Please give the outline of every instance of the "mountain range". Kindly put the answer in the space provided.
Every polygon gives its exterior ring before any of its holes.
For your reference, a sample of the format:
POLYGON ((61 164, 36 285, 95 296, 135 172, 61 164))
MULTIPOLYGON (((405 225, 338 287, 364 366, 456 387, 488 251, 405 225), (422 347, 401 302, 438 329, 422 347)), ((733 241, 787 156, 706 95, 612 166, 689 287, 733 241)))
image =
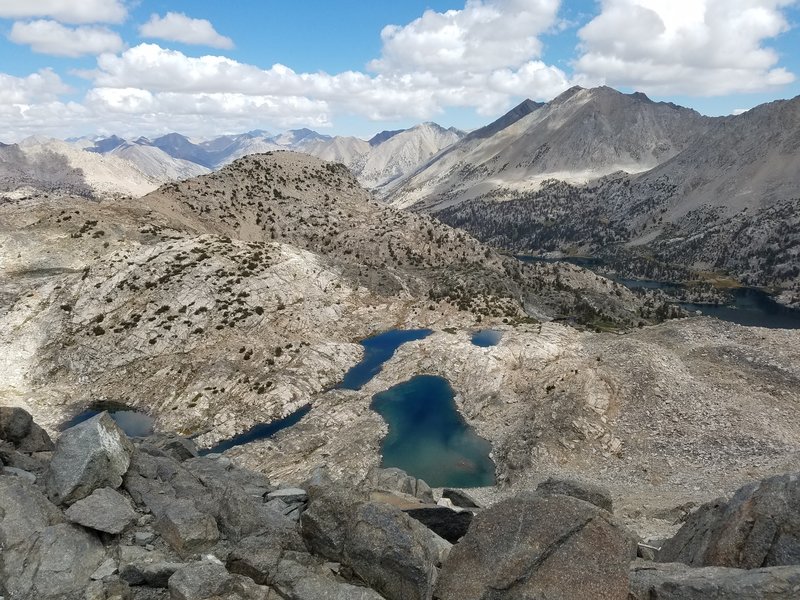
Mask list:
POLYGON ((663 277, 674 268, 729 274, 741 283, 774 288, 788 304, 800 304, 798 202, 800 192, 800 98, 764 104, 738 116, 711 118, 672 103, 652 101, 642 93, 625 94, 607 87, 588 89, 573 87, 546 104, 526 100, 494 122, 469 133, 427 122, 405 130, 381 132, 369 140, 341 136, 331 137, 304 128, 276 134, 260 130, 196 141, 175 132, 155 138, 122 139, 116 136, 65 142, 35 138, 0 147, 0 185, 6 192, 24 187, 52 190, 61 187, 80 194, 144 195, 164 183, 209 173, 246 155, 280 150, 299 151, 344 165, 378 198, 398 208, 433 213, 448 224, 466 229, 483 241, 517 253, 554 252, 612 256, 632 276, 663 277))

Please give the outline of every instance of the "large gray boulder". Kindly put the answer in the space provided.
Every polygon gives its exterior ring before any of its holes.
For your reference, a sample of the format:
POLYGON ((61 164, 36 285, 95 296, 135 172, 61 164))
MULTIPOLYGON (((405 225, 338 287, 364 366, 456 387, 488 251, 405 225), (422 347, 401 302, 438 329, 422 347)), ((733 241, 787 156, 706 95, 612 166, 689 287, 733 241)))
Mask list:
POLYGON ((137 517, 137 513, 132 509, 130 501, 118 492, 109 488, 96 489, 90 496, 76 502, 65 512, 65 516, 72 522, 94 530, 112 534, 118 534, 125 530, 137 517))
POLYGON ((18 450, 22 452, 43 452, 53 450, 53 444, 49 436, 40 426, 33 422, 32 416, 26 410, 16 407, 0 407, 0 440, 4 440, 10 443, 18 450))
POLYGON ((218 540, 220 536, 215 520, 210 515, 198 511, 192 502, 187 500, 177 500, 170 504, 154 525, 156 530, 169 545, 180 555, 184 557, 210 549, 218 540))
POLYGON ((609 512, 613 512, 613 503, 610 492, 606 487, 586 481, 572 478, 555 478, 551 477, 539 484, 536 489, 536 492, 542 495, 562 495, 571 496, 590 503, 609 512))
POLYGON ((93 574, 105 558, 105 551, 102 544, 97 537, 82 528, 69 524, 57 524, 43 529, 35 538, 35 541, 19 571, 9 574, 4 583, 8 595, 15 600, 83 600, 84 591, 89 585, 93 574))
POLYGON ((691 515, 675 536, 664 544, 658 556, 660 562, 680 562, 694 566, 718 566, 749 569, 764 567, 800 564, 800 476, 793 474, 773 477, 744 487, 738 490, 728 503, 718 500, 704 505, 691 515))
POLYGON ((635 545, 627 531, 606 511, 584 501, 568 496, 545 496, 528 492, 498 503, 476 515, 468 532, 453 548, 443 567, 436 589, 436 597, 442 600, 546 598, 550 600, 626 600, 628 593, 628 567, 635 554, 635 545))
POLYGON ((681 563, 657 563, 637 561, 631 566, 630 577, 630 600, 783 600, 800 597, 800 566, 790 566, 748 570, 719 567, 693 568, 681 563))
POLYGON ((235 591, 235 580, 227 571, 224 566, 218 563, 209 561, 203 561, 186 565, 177 570, 169 579, 168 584, 171 600, 203 600, 222 597, 235 591))
POLYGON ((55 450, 48 470, 46 484, 49 497, 57 504, 70 505, 76 501, 88 496, 96 489, 103 487, 118 488, 122 483, 124 475, 128 469, 133 448, 132 443, 105 411, 96 416, 63 432, 57 441, 55 450))
POLYGON ((436 579, 441 547, 435 540, 435 534, 418 522, 391 505, 368 501, 357 508, 347 531, 345 546, 345 562, 368 585, 390 600, 427 600, 431 598, 436 579))
POLYGON ((308 507, 300 517, 302 537, 306 546, 311 553, 340 563, 343 558, 344 545, 348 529, 357 506, 365 500, 364 496, 352 488, 323 479, 317 485, 307 486, 309 501, 308 507))

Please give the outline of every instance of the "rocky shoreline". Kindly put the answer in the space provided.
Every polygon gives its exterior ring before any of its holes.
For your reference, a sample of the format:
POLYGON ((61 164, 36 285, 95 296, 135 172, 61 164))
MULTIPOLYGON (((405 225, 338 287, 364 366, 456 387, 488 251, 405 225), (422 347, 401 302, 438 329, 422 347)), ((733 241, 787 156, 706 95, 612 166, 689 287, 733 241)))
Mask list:
POLYGON ((277 484, 221 455, 198 456, 192 441, 167 433, 129 439, 105 412, 62 432, 55 444, 23 409, 0 407, 0 544, 0 596, 8 600, 269 600, 428 600, 537 598, 647 600, 797 598, 800 591, 800 476, 782 475, 743 487, 730 500, 718 499, 689 514, 678 533, 669 540, 640 540, 615 516, 609 490, 586 481, 552 479, 483 508, 461 490, 436 490, 397 469, 372 469, 358 485, 334 479, 321 467, 312 471, 301 487, 277 484))

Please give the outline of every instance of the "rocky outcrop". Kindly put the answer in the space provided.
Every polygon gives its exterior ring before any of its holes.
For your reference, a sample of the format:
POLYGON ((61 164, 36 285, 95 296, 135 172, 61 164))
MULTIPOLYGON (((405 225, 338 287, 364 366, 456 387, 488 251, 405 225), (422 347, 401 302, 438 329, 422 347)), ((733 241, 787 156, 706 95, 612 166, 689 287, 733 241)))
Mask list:
POLYGON ((699 567, 714 566, 749 569, 785 565, 800 565, 800 474, 778 476, 745 486, 738 490, 728 502, 720 500, 705 504, 692 514, 674 537, 666 542, 658 556, 661 562, 680 562, 699 567))
MULTIPOLYGON (((552 480, 535 491, 521 493, 486 508, 454 506, 478 503, 453 489, 435 505, 428 485, 398 470, 374 471, 359 484, 332 479, 323 467, 298 487, 276 487, 262 475, 242 468, 221 454, 198 457, 174 437, 166 446, 161 435, 132 440, 108 425, 108 415, 103 415, 62 433, 53 455, 13 450, 0 454, 0 458, 40 465, 49 476, 28 478, 0 471, 0 596, 15 600, 354 600, 450 600, 524 598, 578 599, 683 600, 750 598, 768 600, 794 597, 800 589, 800 565, 759 569, 697 568, 684 564, 634 562, 635 540, 608 510, 574 496, 582 495, 608 507, 608 494, 581 482, 552 480), (79 475, 60 479, 80 482, 72 490, 94 488, 85 497, 58 506, 47 495, 60 467, 79 475), (121 450, 130 458, 124 471, 120 461, 94 459, 121 450), (80 461, 75 448, 83 448, 87 461, 80 461)), ((766 556, 791 556, 795 476, 784 476, 743 488, 730 502, 708 506, 689 519, 711 532, 740 528, 738 517, 760 529, 772 521, 775 534, 766 556)), ((747 559, 762 560, 763 547, 748 542, 739 550, 747 559)))
POLYGON ((580 598, 626 600, 628 592, 628 566, 634 554, 630 535, 611 515, 591 504, 568 496, 553 495, 545 497, 530 492, 501 502, 477 514, 468 532, 452 550, 442 569, 435 596, 442 600, 459 600, 470 598, 512 599, 526 597, 570 600, 580 598))

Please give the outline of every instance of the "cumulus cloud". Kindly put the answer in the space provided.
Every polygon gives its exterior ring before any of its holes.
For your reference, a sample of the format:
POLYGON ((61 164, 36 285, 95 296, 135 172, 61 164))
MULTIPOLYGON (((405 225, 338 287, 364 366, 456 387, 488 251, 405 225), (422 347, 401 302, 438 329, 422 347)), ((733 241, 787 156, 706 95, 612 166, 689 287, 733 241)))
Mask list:
POLYGON ((233 48, 233 41, 228 37, 219 34, 208 20, 191 18, 182 13, 169 12, 163 17, 156 14, 151 15, 150 20, 139 28, 139 32, 142 37, 174 41, 194 45, 201 45, 223 49, 233 48))
POLYGON ((370 68, 380 73, 405 73, 419 71, 448 75, 453 73, 474 72, 487 72, 502 68, 516 68, 541 55, 542 45, 538 37, 556 24, 560 0, 468 0, 463 10, 450 10, 443 13, 428 10, 419 18, 405 26, 389 25, 381 33, 383 44, 381 58, 370 63, 370 68))
POLYGON ((6 74, 0 72, 0 106, 25 105, 37 102, 49 102, 57 99, 59 95, 69 92, 70 88, 63 82, 59 76, 50 69, 44 69, 25 77, 17 77, 6 74))
POLYGON ((37 20, 30 22, 18 22, 14 24, 9 35, 11 41, 18 44, 29 45, 34 52, 56 56, 75 57, 86 55, 97 55, 109 52, 117 52, 123 49, 124 43, 119 35, 105 27, 91 26, 67 27, 51 20, 37 20))
POLYGON ((0 0, 0 18, 18 19, 39 18, 48 17, 64 23, 74 24, 97 23, 121 23, 127 18, 127 9, 123 0, 0 0))
POLYGON ((577 33, 581 41, 579 57, 575 64, 579 79, 589 84, 602 83, 631 87, 653 93, 679 93, 706 96, 758 91, 791 83, 795 76, 777 65, 780 56, 764 43, 789 29, 784 9, 796 0, 615 0, 602 0, 600 13, 577 33))

